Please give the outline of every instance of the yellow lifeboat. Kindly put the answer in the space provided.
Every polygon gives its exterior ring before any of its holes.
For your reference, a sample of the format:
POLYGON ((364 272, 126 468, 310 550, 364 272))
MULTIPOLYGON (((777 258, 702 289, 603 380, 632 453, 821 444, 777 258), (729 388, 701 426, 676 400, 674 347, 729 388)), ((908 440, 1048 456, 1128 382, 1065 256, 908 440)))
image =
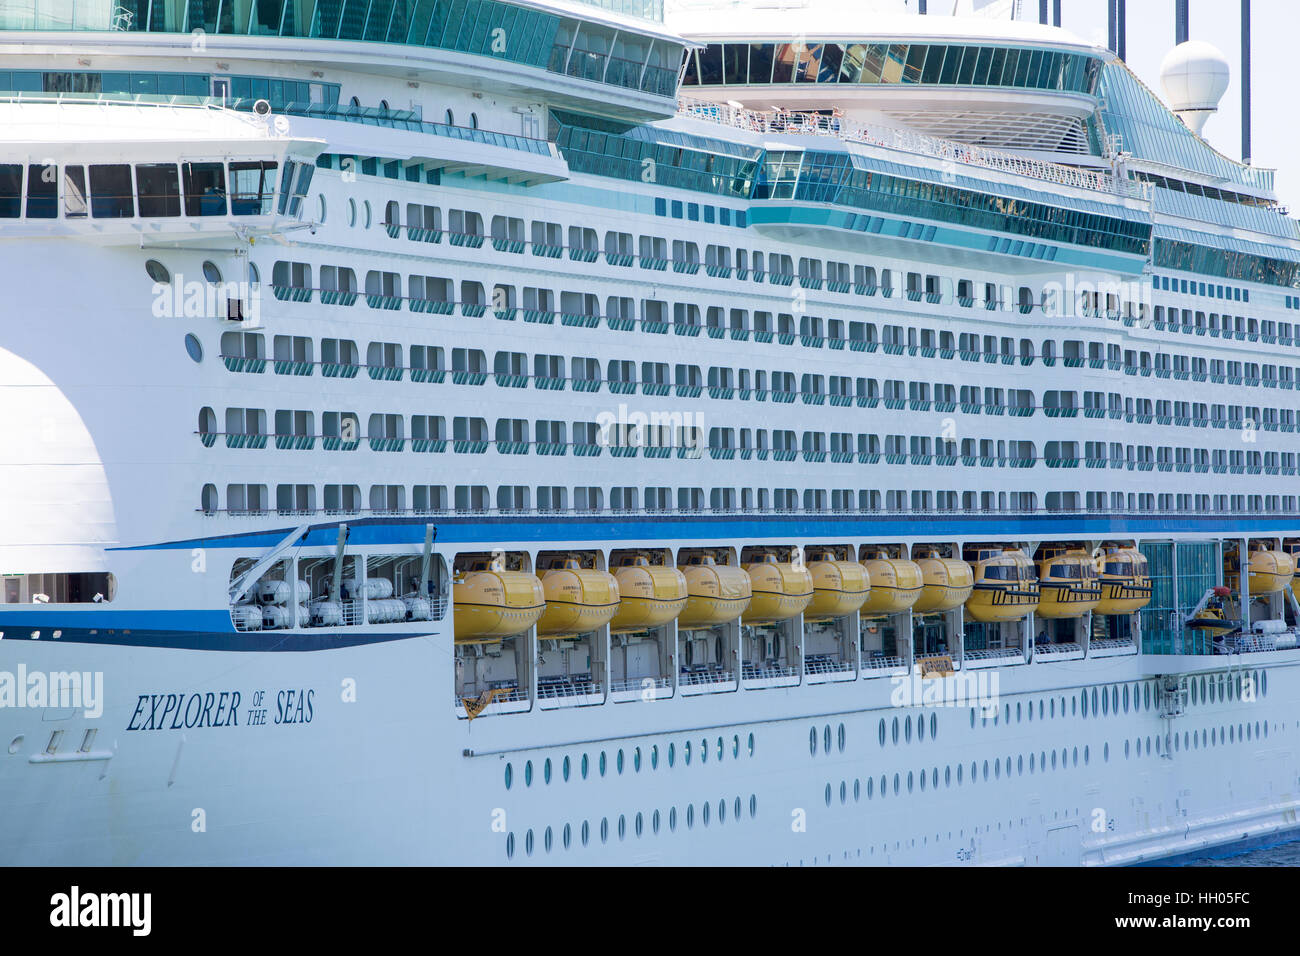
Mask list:
POLYGON ((774 553, 762 553, 754 561, 743 566, 749 578, 752 596, 751 602, 742 616, 742 621, 747 624, 769 623, 789 619, 801 613, 814 598, 813 578, 808 570, 788 562, 780 562, 774 553))
POLYGON ((870 591, 870 580, 866 568, 858 562, 837 560, 832 552, 812 552, 807 566, 813 580, 813 597, 805 611, 805 620, 812 622, 823 621, 850 614, 860 609, 867 599, 870 591))
MULTIPOLYGON (((1292 555, 1284 551, 1255 548, 1250 552, 1249 567, 1249 590, 1251 598, 1278 593, 1291 585, 1296 572, 1296 563, 1292 555)), ((1226 556, 1226 566, 1225 583, 1235 592, 1240 592, 1240 566, 1238 553, 1232 552, 1226 556)))
POLYGON ((1079 549, 1069 549, 1045 556, 1038 564, 1038 577, 1040 598, 1036 614, 1042 619, 1072 619, 1081 617, 1096 608, 1102 597, 1095 564, 1089 554, 1079 549))
POLYGON ((623 557, 613 572, 617 583, 620 600, 618 611, 609 623, 616 632, 638 631, 659 627, 677 618, 687 604, 689 594, 685 575, 675 567, 652 564, 646 554, 634 554, 623 557))
POLYGON ((974 574, 969 564, 961 559, 939 557, 937 553, 931 552, 918 558, 915 564, 921 569, 923 586, 921 594, 912 608, 914 613, 944 613, 955 609, 965 603, 972 593, 974 586, 974 574))
POLYGON ((1095 562, 1102 596, 1094 612, 1101 615, 1128 615, 1137 612, 1151 601, 1152 590, 1146 557, 1136 548, 1109 548, 1097 557, 1095 562))
POLYGON ((688 600, 678 619, 679 627, 685 629, 707 628, 732 621, 741 616, 751 602, 752 590, 749 576, 742 568, 717 564, 712 555, 697 555, 689 558, 688 563, 679 567, 687 580, 688 600))
POLYGON ((458 644, 493 643, 523 633, 539 621, 546 609, 543 586, 536 576, 528 572, 489 569, 485 562, 483 567, 456 574, 453 583, 454 618, 454 641, 458 644))
POLYGON ((881 553, 863 560, 871 585, 869 596, 860 609, 862 614, 868 616, 878 616, 899 613, 912 607, 920 597, 923 589, 923 578, 921 568, 909 559, 891 558, 881 553))
POLYGON ((1213 588, 1213 595, 1204 607, 1185 623, 1186 627, 1213 638, 1229 635, 1240 629, 1242 622, 1228 618, 1227 605, 1231 595, 1231 590, 1223 585, 1213 588))
POLYGON ((1036 610, 1039 602, 1039 589, 1032 562, 1019 549, 979 549, 974 556, 974 589, 965 606, 967 617, 977 622, 990 623, 1017 620, 1036 610))
POLYGON ((546 609, 538 624, 538 636, 552 638, 589 632, 610 622, 621 606, 618 585, 613 575, 601 570, 582 568, 578 558, 566 557, 557 560, 541 574, 541 582, 544 590, 546 609))

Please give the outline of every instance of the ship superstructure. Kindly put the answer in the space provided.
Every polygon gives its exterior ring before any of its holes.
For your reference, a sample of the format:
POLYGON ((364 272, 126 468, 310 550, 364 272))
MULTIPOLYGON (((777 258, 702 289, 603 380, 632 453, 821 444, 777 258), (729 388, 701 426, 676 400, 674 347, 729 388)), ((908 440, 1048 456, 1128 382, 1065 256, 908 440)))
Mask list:
POLYGON ((1132 863, 1286 829, 1295 816, 1296 670, 1296 383, 1300 375, 1300 233, 1277 201, 1271 171, 1231 161, 1190 129, 1115 56, 1054 28, 985 20, 720 7, 670 17, 653 2, 174 3, 0 5, 0 231, 13 297, 0 344, 0 673, 101 675, 100 708, 11 680, 13 706, 0 706, 1 859, 12 862, 935 863, 1132 863))

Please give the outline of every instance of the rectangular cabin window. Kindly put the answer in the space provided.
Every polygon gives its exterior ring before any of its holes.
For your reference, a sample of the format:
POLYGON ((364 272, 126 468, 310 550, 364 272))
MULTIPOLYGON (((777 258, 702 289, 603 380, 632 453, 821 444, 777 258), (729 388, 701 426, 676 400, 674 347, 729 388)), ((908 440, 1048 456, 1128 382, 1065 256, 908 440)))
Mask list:
POLYGON ((125 164, 90 165, 91 209, 93 218, 130 218, 134 216, 134 197, 130 166, 125 164))
POLYGON ((57 218, 58 167, 55 165, 33 164, 28 167, 27 200, 27 219, 50 219, 57 218))
POLYGON ((214 163, 187 163, 183 164, 186 215, 195 217, 204 216, 225 216, 227 209, 226 202, 225 169, 221 162, 214 163))
POLYGON ((267 215, 272 212, 277 164, 273 162, 231 162, 230 167, 231 215, 267 215))
POLYGON ((22 166, 18 164, 0 164, 0 218, 19 218, 21 214, 21 206, 23 171, 22 166))
POLYGON ((85 218, 87 214, 87 208, 84 166, 80 165, 66 167, 64 177, 64 212, 65 218, 85 218))
POLYGON ((141 164, 136 166, 136 183, 141 217, 172 217, 180 215, 180 188, 178 171, 176 164, 141 164))

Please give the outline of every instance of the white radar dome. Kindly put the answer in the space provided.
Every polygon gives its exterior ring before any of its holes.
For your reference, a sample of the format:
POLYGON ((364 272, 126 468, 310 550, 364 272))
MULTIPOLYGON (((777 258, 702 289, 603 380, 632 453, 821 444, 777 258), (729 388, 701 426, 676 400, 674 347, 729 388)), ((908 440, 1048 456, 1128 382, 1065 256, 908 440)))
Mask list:
POLYGON ((1230 69, 1227 59, 1216 47, 1203 41, 1191 40, 1175 46, 1162 61, 1160 73, 1161 83, 1170 108, 1196 133, 1200 134, 1208 117, 1215 111, 1228 86, 1230 69))

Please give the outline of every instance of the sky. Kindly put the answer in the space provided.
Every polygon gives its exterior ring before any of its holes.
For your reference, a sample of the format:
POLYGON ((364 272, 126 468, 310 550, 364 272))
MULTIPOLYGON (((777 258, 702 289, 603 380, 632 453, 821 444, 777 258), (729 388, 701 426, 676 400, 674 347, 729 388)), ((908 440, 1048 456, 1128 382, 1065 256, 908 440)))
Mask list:
MULTIPOLYGON (((1277 169, 1275 187, 1280 200, 1295 215, 1300 215, 1300 112, 1295 105, 1300 68, 1298 41, 1300 37, 1300 3, 1295 0, 1251 0, 1252 83, 1252 164, 1277 169)), ((1208 120, 1203 134, 1213 147, 1233 159, 1241 160, 1240 0, 1189 0, 1189 38, 1213 44, 1225 55, 1231 66, 1230 84, 1217 113, 1208 120)), ((1160 62, 1175 42, 1174 0, 1127 0, 1127 63, 1143 81, 1163 98, 1159 78, 1160 62)), ((1107 45, 1107 0, 1062 0, 1062 27, 1084 39, 1107 45)), ((1038 20, 1038 0, 1022 0, 1021 19, 1038 20)), ((946 0, 930 0, 930 12, 943 12, 946 0)))

